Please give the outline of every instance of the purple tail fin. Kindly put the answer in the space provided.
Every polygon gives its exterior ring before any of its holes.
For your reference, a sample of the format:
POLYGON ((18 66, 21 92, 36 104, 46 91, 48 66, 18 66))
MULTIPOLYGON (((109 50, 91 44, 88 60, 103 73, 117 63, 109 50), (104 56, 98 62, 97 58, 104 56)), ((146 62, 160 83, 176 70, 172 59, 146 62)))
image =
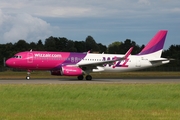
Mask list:
POLYGON ((145 47, 138 55, 144 55, 153 53, 163 49, 164 44, 167 32, 167 30, 160 30, 150 41, 145 47))

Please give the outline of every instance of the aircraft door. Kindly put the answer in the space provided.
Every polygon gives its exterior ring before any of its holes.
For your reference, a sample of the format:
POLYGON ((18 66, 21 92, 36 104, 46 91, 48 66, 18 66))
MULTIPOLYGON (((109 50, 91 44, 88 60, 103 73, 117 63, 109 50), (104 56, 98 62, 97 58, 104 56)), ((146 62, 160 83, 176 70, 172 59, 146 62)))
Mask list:
POLYGON ((32 52, 28 52, 27 55, 27 63, 33 63, 33 53, 32 52))

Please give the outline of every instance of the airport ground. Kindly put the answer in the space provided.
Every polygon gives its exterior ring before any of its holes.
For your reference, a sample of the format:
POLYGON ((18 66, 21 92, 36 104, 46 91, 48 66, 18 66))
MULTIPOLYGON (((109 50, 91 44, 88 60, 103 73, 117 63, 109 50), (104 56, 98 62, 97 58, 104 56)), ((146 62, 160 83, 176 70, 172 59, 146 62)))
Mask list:
MULTIPOLYGON (((180 78, 180 71, 178 72, 168 72, 170 71, 164 72, 150 71, 146 72, 140 71, 137 71, 133 72, 128 72, 110 73, 91 73, 93 79, 135 79, 150 78, 148 79, 157 78, 165 79, 170 78, 180 78)), ((75 79, 78 77, 74 77, 58 76, 52 76, 49 71, 32 71, 31 74, 31 79, 61 79, 66 78, 71 79, 75 79)), ((19 72, 8 71, 4 72, 0 72, 0 79, 25 79, 27 72, 19 72)))
POLYGON ((87 81, 85 80, 81 81, 76 79, 76 77, 68 77, 50 76, 48 72, 34 72, 31 74, 32 78, 31 80, 25 80, 26 72, 5 72, 3 77, 3 73, 0 73, 0 93, 1 97, 0 102, 0 119, 5 119, 9 120, 13 119, 24 119, 28 120, 37 119, 72 119, 76 120, 83 119, 83 120, 100 119, 98 120, 105 119, 114 120, 125 119, 123 120, 130 119, 136 120, 143 119, 145 120, 150 119, 171 119, 176 120, 180 119, 180 108, 179 104, 180 98, 180 80, 179 73, 165 72, 130 72, 126 73, 118 74, 109 73, 93 74, 94 78, 92 81, 87 81))

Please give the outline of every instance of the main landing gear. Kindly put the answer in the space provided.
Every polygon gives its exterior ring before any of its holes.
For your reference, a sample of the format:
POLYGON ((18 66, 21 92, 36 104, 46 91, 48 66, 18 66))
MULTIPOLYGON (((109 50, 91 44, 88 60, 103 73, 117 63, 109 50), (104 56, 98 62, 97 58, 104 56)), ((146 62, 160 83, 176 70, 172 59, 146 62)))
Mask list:
MULTIPOLYGON (((87 79, 85 80, 92 80, 92 76, 91 75, 87 75, 85 78, 87 79)), ((83 80, 84 78, 84 77, 85 76, 81 75, 77 77, 78 79, 79 80, 83 80)))
POLYGON ((91 75, 87 75, 86 78, 86 80, 92 80, 92 76, 91 75))

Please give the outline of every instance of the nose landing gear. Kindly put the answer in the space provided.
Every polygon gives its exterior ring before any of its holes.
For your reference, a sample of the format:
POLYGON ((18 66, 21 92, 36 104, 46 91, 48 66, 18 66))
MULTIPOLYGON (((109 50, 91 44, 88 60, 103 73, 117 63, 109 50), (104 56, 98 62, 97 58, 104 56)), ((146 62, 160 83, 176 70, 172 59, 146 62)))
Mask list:
POLYGON ((29 80, 30 78, 30 70, 28 70, 27 73, 26 79, 29 80))

